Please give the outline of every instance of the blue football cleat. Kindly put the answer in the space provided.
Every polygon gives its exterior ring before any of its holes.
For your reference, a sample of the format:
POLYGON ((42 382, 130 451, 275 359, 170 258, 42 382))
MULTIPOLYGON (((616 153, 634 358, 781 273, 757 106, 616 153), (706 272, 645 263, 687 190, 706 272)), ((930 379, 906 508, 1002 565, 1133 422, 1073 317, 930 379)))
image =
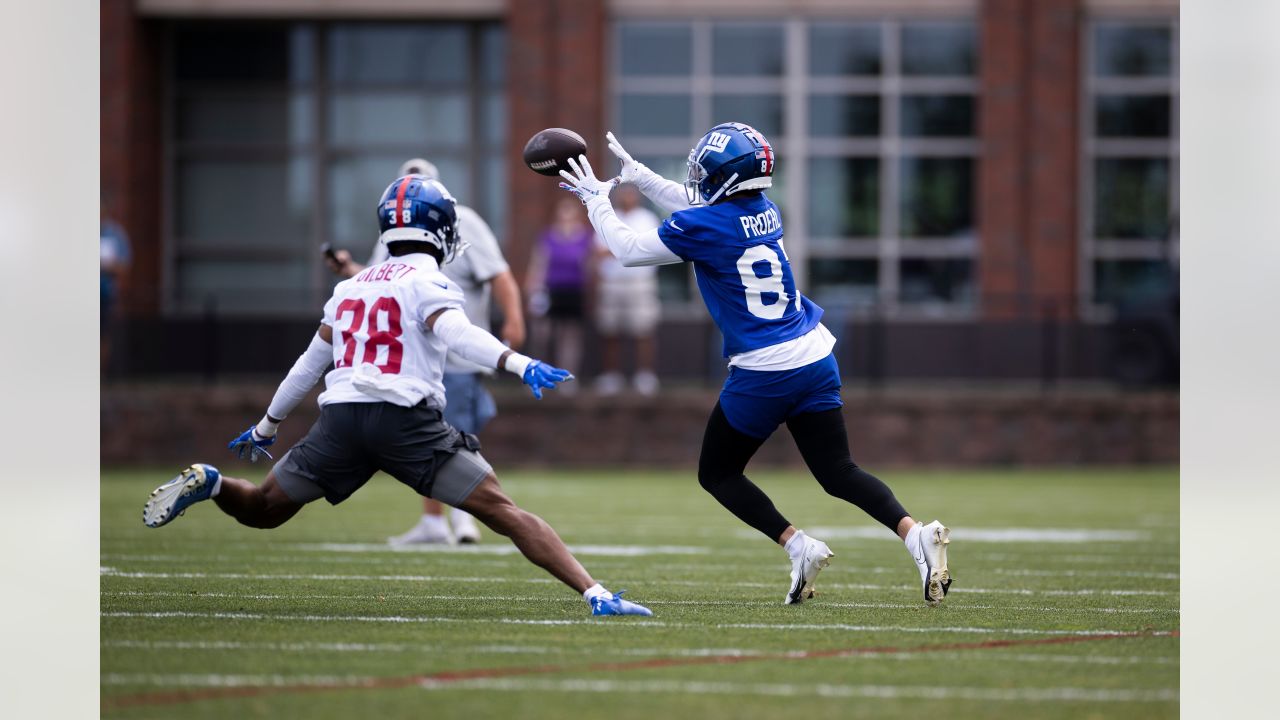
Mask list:
POLYGON ((626 600, 621 597, 626 590, 622 590, 608 598, 599 595, 591 600, 592 616, 629 615, 652 616, 652 612, 644 606, 626 600))
POLYGON ((220 476, 219 472, 215 467, 205 464, 193 464, 173 479, 155 489, 144 507, 143 516, 144 523, 149 527, 155 528, 165 525, 180 515, 192 504, 209 499, 220 476))

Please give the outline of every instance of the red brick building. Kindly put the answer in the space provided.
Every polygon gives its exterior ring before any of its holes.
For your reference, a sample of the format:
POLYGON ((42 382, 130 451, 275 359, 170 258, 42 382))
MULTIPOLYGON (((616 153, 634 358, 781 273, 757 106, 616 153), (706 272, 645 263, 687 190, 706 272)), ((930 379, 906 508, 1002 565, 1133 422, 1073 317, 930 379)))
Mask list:
MULTIPOLYGON (((523 169, 518 150, 532 133, 549 126, 572 127, 589 140, 592 163, 609 168, 602 134, 613 128, 637 157, 668 176, 683 175, 683 155, 708 126, 732 117, 764 131, 780 152, 774 198, 785 212, 788 251, 802 286, 853 339, 840 347, 846 373, 869 377, 987 379, 1115 376, 1118 351, 1138 328, 1158 339, 1135 351, 1143 373, 1176 377, 1167 317, 1115 327, 1114 318, 1177 295, 1178 7, 1172 0, 652 0, 349 0, 102 0, 102 170, 104 213, 128 229, 135 259, 124 289, 127 317, 121 373, 273 371, 288 364, 297 348, 263 340, 308 335, 331 283, 315 248, 327 241, 361 256, 373 245, 372 204, 403 158, 431 158, 457 196, 490 219, 518 275, 560 192, 554 182, 523 169), (235 332, 241 346, 183 364, 160 348, 190 333, 235 332)), ((663 268, 663 373, 715 379, 715 340, 686 267, 663 268)))

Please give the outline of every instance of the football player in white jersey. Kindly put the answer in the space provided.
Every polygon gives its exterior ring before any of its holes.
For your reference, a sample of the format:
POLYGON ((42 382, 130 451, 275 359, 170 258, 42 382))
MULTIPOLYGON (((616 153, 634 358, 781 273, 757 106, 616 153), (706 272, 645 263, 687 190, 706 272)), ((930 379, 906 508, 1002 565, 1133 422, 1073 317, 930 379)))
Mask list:
POLYGON ((244 525, 263 529, 281 526, 312 501, 323 498, 335 506, 359 489, 378 471, 384 471, 423 495, 465 509, 499 534, 507 536, 528 559, 580 593, 596 615, 652 615, 647 609, 609 592, 593 579, 544 520, 516 506, 500 487, 474 435, 460 432, 442 420, 446 402, 442 378, 447 353, 451 350, 474 363, 515 373, 540 399, 542 390, 574 378, 570 373, 514 352, 488 333, 472 325, 463 312, 464 294, 438 269, 464 248, 457 234, 455 200, 439 181, 409 174, 389 185, 376 208, 389 259, 339 283, 327 305, 315 338, 280 385, 263 419, 230 442, 229 447, 252 461, 268 455, 278 427, 332 364, 319 400, 321 415, 307 435, 280 458, 261 486, 223 475, 213 466, 196 463, 153 492, 142 512, 146 526, 162 527, 197 502, 212 498, 218 507, 244 525))
MULTIPOLYGON (((461 288, 466 298, 464 310, 469 320, 480 329, 489 330, 489 302, 491 296, 503 314, 503 325, 496 334, 511 349, 520 350, 526 335, 520 288, 504 257, 493 231, 477 212, 462 204, 457 204, 458 232, 467 242, 467 251, 440 270, 461 288)), ((483 378, 494 373, 494 369, 480 367, 451 352, 448 356, 443 381, 447 402, 443 417, 446 422, 463 432, 478 435, 497 412, 496 404, 483 383, 483 378)), ((453 507, 449 521, 444 517, 444 504, 430 498, 423 498, 423 515, 408 531, 388 539, 392 545, 443 543, 475 543, 480 541, 480 532, 473 518, 463 510, 453 507)), ((344 278, 353 277, 368 266, 382 263, 388 259, 387 245, 379 242, 375 246, 366 266, 356 262, 347 250, 339 250, 326 258, 330 269, 344 278)), ((431 179, 440 179, 436 166, 421 157, 407 160, 400 168, 399 176, 415 174, 431 179)))

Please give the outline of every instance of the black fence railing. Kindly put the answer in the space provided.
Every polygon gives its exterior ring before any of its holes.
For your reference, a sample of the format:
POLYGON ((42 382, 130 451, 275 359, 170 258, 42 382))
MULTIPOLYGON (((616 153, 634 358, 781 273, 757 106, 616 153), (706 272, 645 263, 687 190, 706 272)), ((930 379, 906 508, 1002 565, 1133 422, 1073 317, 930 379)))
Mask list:
MULTIPOLYGON (((985 317, 932 317, 919 313, 891 317, 875 306, 829 308, 824 321, 840 341, 835 348, 847 386, 873 388, 896 383, 1035 383, 1048 390, 1061 383, 1082 381, 1136 387, 1176 387, 1178 383, 1178 312, 1176 296, 1116 310, 1109 320, 1081 319, 1074 299, 984 298, 985 317)), ((171 314, 121 307, 107 327, 112 349, 103 374, 106 379, 187 379, 208 382, 280 377, 290 366, 318 327, 319 316, 263 312, 225 311, 213 296, 171 314)), ((719 386, 726 373, 719 332, 703 312, 687 318, 665 318, 658 327, 658 372, 666 384, 719 386)), ((573 369, 585 381, 599 373, 602 342, 589 319, 584 325, 581 367, 573 369)), ((537 336, 538 324, 530 323, 530 347, 540 352, 557 352, 551 339, 537 336)), ((624 342, 624 370, 633 361, 624 342)))

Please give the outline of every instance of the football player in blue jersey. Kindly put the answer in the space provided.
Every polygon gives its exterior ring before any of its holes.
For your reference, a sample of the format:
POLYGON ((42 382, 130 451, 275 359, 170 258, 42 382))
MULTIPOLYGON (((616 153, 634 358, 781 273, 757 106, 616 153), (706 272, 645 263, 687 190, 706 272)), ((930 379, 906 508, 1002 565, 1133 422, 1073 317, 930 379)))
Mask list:
POLYGON ((697 475, 701 486, 736 517, 786 548, 792 563, 791 582, 784 602, 793 605, 813 596, 815 577, 834 555, 825 543, 793 527, 764 492, 743 474, 748 461, 780 424, 786 424, 811 472, 829 494, 856 505, 899 536, 918 565, 926 603, 934 607, 944 599, 951 583, 946 554, 950 530, 937 521, 924 525, 911 517, 884 483, 858 466, 851 457, 842 411, 841 380, 832 349, 836 340, 820 321, 824 310, 799 293, 783 243, 784 229, 779 209, 763 192, 771 186, 776 154, 764 136, 749 125, 735 122, 716 125, 690 151, 685 185, 666 180, 632 158, 611 133, 607 133, 608 146, 621 162, 621 175, 606 182, 596 178, 585 156, 569 161, 573 172, 563 171, 561 187, 578 195, 587 208, 591 222, 616 257, 626 266, 661 265, 692 261, 703 300, 724 337, 724 354, 731 370, 707 424, 697 475), (620 182, 634 183, 656 205, 673 214, 654 230, 638 233, 617 218, 607 195, 620 182))

